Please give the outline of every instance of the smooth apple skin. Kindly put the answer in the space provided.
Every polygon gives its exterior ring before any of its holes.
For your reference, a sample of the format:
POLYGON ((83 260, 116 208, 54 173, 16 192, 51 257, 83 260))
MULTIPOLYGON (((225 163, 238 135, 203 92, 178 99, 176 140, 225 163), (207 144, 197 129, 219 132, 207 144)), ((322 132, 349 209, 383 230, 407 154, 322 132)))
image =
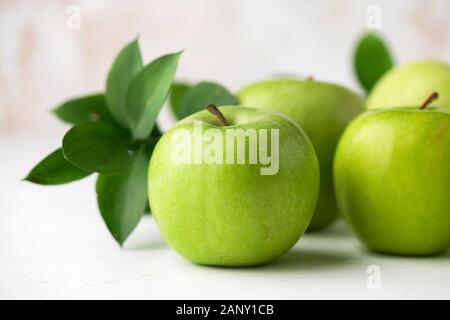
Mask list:
POLYGON ((240 164, 225 165, 221 164, 173 164, 171 157, 172 147, 171 139, 175 129, 182 128, 193 131, 193 120, 200 120, 212 127, 222 130, 231 127, 219 127, 213 115, 206 111, 199 112, 181 121, 173 128, 164 134, 154 150, 149 167, 149 198, 155 219, 166 242, 188 260, 198 264, 235 267, 260 265, 273 261, 292 247, 304 232, 311 219, 317 199, 320 178, 317 158, 311 143, 305 133, 295 124, 283 115, 260 110, 232 106, 219 108, 233 127, 261 129, 279 129, 279 172, 275 175, 260 175, 260 165, 240 164))
POLYGON ((422 110, 406 108, 381 111, 370 111, 354 120, 345 131, 337 148, 334 169, 336 193, 339 206, 344 217, 361 241, 371 249, 379 252, 402 255, 431 255, 446 251, 450 243, 450 112, 433 109, 422 110))
POLYGON ((368 97, 367 104, 367 109, 381 109, 397 107, 412 106, 420 105, 432 92, 439 92, 439 99, 429 105, 432 106, 437 106, 445 108, 450 108, 450 65, 434 60, 423 60, 392 69, 385 74, 377 83, 368 97))
POLYGON ((336 145, 344 129, 353 118, 364 111, 364 102, 362 98, 344 87, 334 84, 308 80, 303 81, 295 80, 271 80, 252 84, 240 90, 238 96, 241 105, 249 107, 257 107, 263 109, 281 112, 287 115, 303 129, 311 140, 318 156, 321 176, 319 198, 313 218, 307 230, 320 230, 330 225, 337 219, 339 215, 334 193, 332 167, 336 145))

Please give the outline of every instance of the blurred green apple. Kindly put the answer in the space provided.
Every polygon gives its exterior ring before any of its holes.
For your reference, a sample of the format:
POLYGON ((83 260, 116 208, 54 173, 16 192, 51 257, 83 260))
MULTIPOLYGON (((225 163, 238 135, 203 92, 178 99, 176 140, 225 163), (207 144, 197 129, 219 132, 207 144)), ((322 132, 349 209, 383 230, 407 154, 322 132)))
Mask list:
POLYGON ((187 117, 163 135, 152 155, 149 167, 149 199, 158 226, 167 243, 187 259, 198 264, 225 266, 253 266, 267 263, 275 259, 290 249, 304 232, 311 219, 317 199, 319 184, 319 170, 317 158, 313 147, 305 133, 294 123, 283 115, 261 110, 233 106, 211 109, 215 116, 205 110, 187 117), (244 161, 238 159, 243 146, 250 148, 244 154, 244 161), (271 154, 271 164, 261 158, 266 152, 271 154), (259 155, 258 163, 250 162, 251 155, 259 155), (206 162, 206 157, 212 148, 214 157, 206 162), (187 157, 180 150, 189 151, 187 157), (277 169, 269 171, 269 167, 277 169))
POLYGON ((242 106, 253 107, 281 112, 287 115, 305 130, 312 142, 319 160, 321 177, 319 197, 316 209, 308 230, 318 230, 324 228, 337 219, 338 213, 332 178, 332 165, 335 149, 340 136, 347 124, 357 115, 363 111, 364 102, 358 95, 339 85, 309 80, 302 81, 296 80, 274 80, 251 84, 237 93, 242 106))
POLYGON ((347 128, 338 145, 334 166, 335 185, 338 204, 343 215, 362 242, 374 250, 386 253, 404 255, 427 255, 436 254, 447 250, 450 243, 450 110, 431 107, 424 109, 415 107, 369 111, 355 119, 347 128))
POLYGON ((434 60, 423 60, 392 69, 384 75, 377 83, 368 97, 367 104, 367 109, 377 109, 418 105, 422 102, 424 98, 432 92, 439 92, 440 97, 438 103, 434 103, 430 106, 438 105, 444 108, 450 108, 450 65, 434 60))

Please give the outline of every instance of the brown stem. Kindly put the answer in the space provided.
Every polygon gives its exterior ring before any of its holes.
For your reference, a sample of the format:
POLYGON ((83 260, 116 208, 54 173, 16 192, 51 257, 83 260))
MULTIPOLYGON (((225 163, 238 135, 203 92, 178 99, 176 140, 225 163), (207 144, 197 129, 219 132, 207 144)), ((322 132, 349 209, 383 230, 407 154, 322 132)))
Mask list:
POLYGON ((314 81, 315 80, 313 75, 310 75, 306 77, 306 80, 310 81, 314 81))
POLYGON ((206 109, 216 117, 218 121, 221 126, 228 126, 228 123, 225 118, 221 111, 217 108, 217 106, 213 104, 209 104, 206 109))
POLYGON ((421 106, 420 109, 424 109, 427 108, 428 105, 439 97, 439 94, 437 92, 433 92, 424 102, 421 106))

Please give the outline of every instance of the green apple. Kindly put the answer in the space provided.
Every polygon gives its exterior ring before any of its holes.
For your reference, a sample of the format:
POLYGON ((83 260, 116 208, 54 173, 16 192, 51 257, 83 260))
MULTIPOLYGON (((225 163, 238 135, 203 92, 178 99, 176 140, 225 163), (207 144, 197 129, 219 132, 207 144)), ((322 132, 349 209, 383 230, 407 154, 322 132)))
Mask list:
POLYGON ((367 104, 367 109, 376 109, 419 105, 423 101, 424 97, 428 95, 432 92, 439 92, 439 96, 438 106, 445 108, 450 108, 450 65, 434 60, 423 60, 393 69, 385 74, 377 83, 368 97, 367 104))
POLYGON ((360 116, 348 126, 339 143, 334 164, 334 171, 337 200, 342 214, 361 241, 371 249, 381 252, 402 255, 431 255, 446 251, 450 243, 450 110, 431 107, 425 108, 411 107, 385 110, 371 110, 360 116))
POLYGON ((350 121, 364 109, 364 102, 359 96, 339 85, 309 80, 302 81, 296 80, 273 80, 253 84, 241 89, 238 95, 241 105, 249 107, 257 107, 263 109, 278 111, 287 115, 295 122, 302 127, 311 140, 316 151, 319 160, 321 177, 318 203, 308 230, 318 230, 324 228, 337 219, 338 213, 332 178, 332 163, 336 146, 339 138, 344 129, 350 121))
POLYGON ((256 109, 233 106, 209 109, 216 115, 204 110, 188 117, 166 132, 157 144, 150 161, 149 170, 149 200, 158 226, 166 242, 185 258, 197 264, 224 266, 253 266, 267 263, 275 259, 290 249, 304 232, 311 219, 316 204, 320 180, 318 162, 314 149, 307 136, 299 127, 284 115, 256 109), (264 171, 269 165, 261 155, 270 154, 277 168, 270 172, 264 171), (239 161, 239 150, 243 147, 246 155, 244 161, 239 161), (252 132, 258 140, 251 152, 252 132), (259 155, 258 162, 250 162, 250 154, 259 155), (213 158, 206 157, 212 149, 213 158), (179 161, 175 155, 184 154, 179 161))

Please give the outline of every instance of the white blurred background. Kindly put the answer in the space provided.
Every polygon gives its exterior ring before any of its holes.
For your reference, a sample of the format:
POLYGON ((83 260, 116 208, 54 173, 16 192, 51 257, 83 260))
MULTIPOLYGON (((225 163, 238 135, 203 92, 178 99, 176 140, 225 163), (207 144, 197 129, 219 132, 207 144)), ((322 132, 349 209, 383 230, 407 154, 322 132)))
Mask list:
MULTIPOLYGON (((355 90, 360 90, 352 74, 351 60, 354 43, 360 34, 366 30, 372 7, 380 9, 380 32, 390 44, 398 64, 415 59, 433 57, 450 62, 450 1, 438 0, 363 1, 359 0, 283 1, 257 0, 192 0, 110 1, 102 0, 40 1, 0 0, 0 134, 22 131, 32 132, 36 129, 52 132, 59 137, 66 129, 48 111, 67 98, 103 90, 108 69, 115 56, 124 45, 138 35, 145 62, 167 52, 184 49, 178 72, 178 79, 197 81, 206 79, 218 81, 234 91, 249 82, 281 74, 305 76, 312 75, 318 79, 339 82, 355 90), (73 4, 81 10, 80 30, 68 28, 67 23, 71 15, 67 11, 73 4)), ((162 125, 167 127, 171 119, 163 113, 162 125)))
MULTIPOLYGON (((313 76, 317 79, 338 82, 361 92, 353 76, 351 61, 354 43, 375 15, 380 18, 380 32, 389 43, 398 64, 421 58, 437 58, 450 62, 450 0, 400 0, 392 1, 332 0, 310 1, 286 0, 154 0, 150 1, 62 0, 0 0, 0 298, 213 298, 341 298, 345 297, 366 298, 450 297, 449 254, 433 259, 405 259, 373 255, 365 251, 340 223, 321 236, 303 236, 301 252, 295 249, 281 265, 252 271, 199 268, 184 261, 166 247, 150 216, 144 218, 121 250, 117 247, 101 219, 96 202, 95 175, 69 185, 48 188, 20 181, 28 171, 46 155, 58 147, 68 126, 58 121, 49 111, 64 100, 103 90, 108 69, 118 51, 138 34, 145 62, 165 53, 184 49, 177 75, 178 79, 193 81, 208 80, 218 81, 233 91, 248 83, 277 75, 313 76), (383 290, 371 291, 366 289, 366 267, 374 263, 383 269, 383 290), (80 30, 66 27, 73 5, 81 11, 80 30)), ((158 122, 165 128, 171 125, 170 113, 166 108, 158 122)))

